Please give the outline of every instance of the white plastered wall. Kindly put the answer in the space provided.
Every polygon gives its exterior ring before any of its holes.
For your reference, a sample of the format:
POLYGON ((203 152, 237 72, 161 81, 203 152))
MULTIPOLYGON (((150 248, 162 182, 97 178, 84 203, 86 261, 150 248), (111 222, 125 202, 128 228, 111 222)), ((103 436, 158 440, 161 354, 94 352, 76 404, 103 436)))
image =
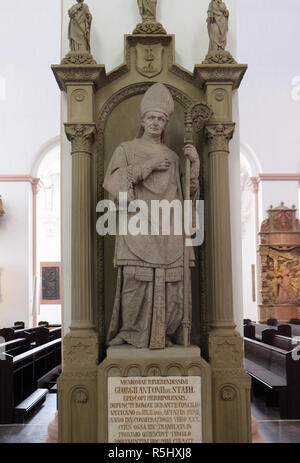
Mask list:
MULTIPOLYGON (((60 60, 61 0, 53 0, 49 2, 37 0, 1 1, 0 29, 1 57, 0 82, 0 125, 1 129, 0 146, 0 176, 35 176, 36 163, 50 142, 59 135, 60 121, 60 96, 50 68, 51 64, 60 60)), ((32 188, 30 182, 0 182, 0 188, 6 215, 0 219, 0 266, 2 274, 0 308, 0 328, 12 325, 15 320, 23 320, 27 327, 31 324, 33 277, 32 263, 33 259, 32 246, 33 241, 32 224, 32 188)))
POLYGON ((32 254, 32 242, 29 237, 32 237, 32 188, 30 182, 1 182, 0 187, 3 198, 3 204, 6 214, 0 218, 0 254, 1 258, 0 265, 1 280, 0 287, 0 327, 8 327, 13 325, 15 321, 20 320, 25 322, 26 328, 32 323, 32 259, 29 258, 32 254))
MULTIPOLYGON (((252 164, 252 175, 256 177, 260 174, 293 174, 300 173, 300 133, 299 129, 300 117, 300 87, 299 28, 300 4, 299 0, 287 0, 283 2, 279 0, 242 0, 237 3, 238 62, 246 61, 249 66, 248 70, 239 92, 240 100, 240 116, 241 137, 244 146, 248 146, 249 161, 252 157, 253 164, 261 164, 258 171, 252 164)), ((297 181, 261 181, 259 188, 259 225, 266 216, 271 203, 275 208, 283 201, 290 208, 294 203, 299 210, 299 190, 297 181)), ((248 297, 251 293, 251 280, 244 278, 246 286, 244 287, 245 301, 245 318, 253 318, 253 312, 248 297)), ((244 248, 253 246, 248 235, 248 243, 244 243, 244 248)), ((243 260, 245 268, 248 264, 246 253, 243 260)))

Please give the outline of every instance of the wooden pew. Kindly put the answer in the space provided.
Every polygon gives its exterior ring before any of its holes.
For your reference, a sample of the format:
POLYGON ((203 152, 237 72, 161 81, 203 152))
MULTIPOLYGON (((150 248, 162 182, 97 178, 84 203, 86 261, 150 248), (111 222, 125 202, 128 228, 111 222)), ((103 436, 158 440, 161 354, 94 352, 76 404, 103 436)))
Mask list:
POLYGON ((50 330, 50 329, 45 326, 41 326, 35 330, 35 336, 36 346, 39 346, 51 341, 57 339, 61 337, 61 328, 55 328, 50 330))
POLYGON ((276 392, 279 397, 280 417, 283 419, 300 419, 300 360, 294 360, 292 351, 288 351, 256 341, 252 339, 244 338, 245 358, 245 367, 247 371, 255 381, 263 385, 267 390, 276 392))
POLYGON ((12 328, 17 329, 25 329, 25 323, 22 321, 17 321, 15 322, 14 323, 14 327, 12 328))
POLYGON ((293 350, 300 342, 291 337, 283 336, 279 334, 279 331, 272 329, 267 329, 269 330, 264 330, 262 333, 262 337, 261 341, 266 344, 273 345, 271 346, 277 347, 284 350, 289 351, 293 350))
POLYGON ((8 342, 0 344, 0 354, 4 354, 5 353, 14 356, 18 355, 30 349, 30 344, 27 338, 19 338, 8 342))
POLYGON ((251 338, 251 339, 255 339, 255 326, 254 326, 250 324, 245 324, 244 327, 244 337, 251 338))
POLYGON ((294 348, 300 344, 300 341, 297 341, 292 338, 279 335, 275 334, 272 345, 281 349, 288 351, 292 351, 294 348))
POLYGON ((12 328, 5 328, 0 330, 0 336, 4 338, 6 343, 15 339, 24 338, 28 339, 29 342, 32 343, 34 342, 34 333, 30 332, 29 332, 25 329, 21 329, 15 330, 12 328))
POLYGON ((48 390, 46 389, 37 389, 37 385, 40 378, 57 366, 61 364, 61 338, 40 346, 14 357, 8 354, 3 354, 4 359, 0 361, 0 424, 7 424, 17 422, 23 422, 27 414, 44 400, 48 390))

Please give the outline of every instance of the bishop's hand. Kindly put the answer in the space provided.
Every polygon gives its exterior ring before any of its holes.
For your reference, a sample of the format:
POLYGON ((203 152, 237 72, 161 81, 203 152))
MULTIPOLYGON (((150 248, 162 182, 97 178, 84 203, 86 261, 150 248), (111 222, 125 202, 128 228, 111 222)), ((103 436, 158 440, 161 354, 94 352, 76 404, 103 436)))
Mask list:
POLYGON ((153 162, 152 166, 153 170, 158 171, 163 171, 168 170, 171 164, 171 161, 167 158, 163 158, 165 159, 160 159, 153 162))

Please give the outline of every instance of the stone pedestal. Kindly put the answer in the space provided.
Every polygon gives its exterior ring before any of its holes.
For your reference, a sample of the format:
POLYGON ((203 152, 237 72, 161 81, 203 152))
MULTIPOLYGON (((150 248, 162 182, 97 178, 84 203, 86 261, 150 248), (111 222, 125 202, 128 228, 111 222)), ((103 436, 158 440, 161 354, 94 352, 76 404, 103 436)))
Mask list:
POLYGON ((200 349, 196 347, 185 348, 178 346, 153 352, 148 349, 138 349, 128 346, 108 348, 107 357, 100 365, 98 371, 98 400, 99 415, 98 442, 105 443, 148 443, 187 443, 212 442, 211 374, 209 365, 200 356, 200 349))

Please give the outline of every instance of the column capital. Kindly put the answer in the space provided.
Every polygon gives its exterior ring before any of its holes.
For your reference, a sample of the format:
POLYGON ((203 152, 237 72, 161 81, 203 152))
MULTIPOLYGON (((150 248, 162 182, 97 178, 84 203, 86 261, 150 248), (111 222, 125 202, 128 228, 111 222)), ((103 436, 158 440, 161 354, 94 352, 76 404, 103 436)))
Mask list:
POLYGON ((91 148, 96 132, 96 127, 94 123, 85 123, 79 124, 64 123, 65 131, 68 139, 72 144, 72 155, 79 153, 86 153, 91 154, 91 148))
POLYGON ((205 134, 209 142, 209 153, 220 151, 221 152, 229 152, 229 142, 233 135, 235 127, 235 123, 209 123, 211 124, 206 124, 205 129, 205 134))
POLYGON ((41 178, 33 178, 31 182, 32 187, 32 191, 33 195, 37 195, 40 190, 41 186, 42 188, 42 183, 40 179, 41 178))
POLYGON ((258 193, 259 189, 259 185, 260 181, 261 181, 259 177, 250 177, 249 180, 249 184, 251 188, 253 193, 256 194, 258 193))

